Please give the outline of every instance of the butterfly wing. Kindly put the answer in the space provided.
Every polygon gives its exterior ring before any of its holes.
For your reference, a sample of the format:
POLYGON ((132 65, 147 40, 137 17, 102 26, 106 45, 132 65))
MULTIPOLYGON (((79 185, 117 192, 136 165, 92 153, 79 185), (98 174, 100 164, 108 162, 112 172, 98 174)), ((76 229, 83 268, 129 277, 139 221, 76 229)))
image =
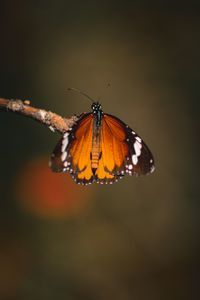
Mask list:
POLYGON ((106 184, 110 183, 111 184, 115 182, 124 175, 121 171, 124 167, 125 158, 128 154, 128 149, 127 144, 123 141, 125 141, 125 133, 123 128, 120 123, 119 125, 116 121, 113 126, 109 121, 109 115, 104 114, 101 121, 100 140, 101 158, 100 158, 98 167, 96 171, 96 181, 102 184, 106 184))
POLYGON ((114 176, 114 180, 124 176, 124 174, 133 175, 144 175, 153 172, 154 168, 154 160, 152 155, 149 149, 142 139, 129 127, 119 119, 112 115, 104 114, 102 121, 101 135, 102 161, 104 169, 114 176))
POLYGON ((64 172, 68 171, 76 182, 85 184, 86 182, 89 183, 93 181, 93 175, 91 167, 90 155, 92 144, 93 115, 89 113, 90 114, 84 114, 77 122, 69 131, 65 132, 52 154, 50 163, 51 169, 55 172, 64 172))

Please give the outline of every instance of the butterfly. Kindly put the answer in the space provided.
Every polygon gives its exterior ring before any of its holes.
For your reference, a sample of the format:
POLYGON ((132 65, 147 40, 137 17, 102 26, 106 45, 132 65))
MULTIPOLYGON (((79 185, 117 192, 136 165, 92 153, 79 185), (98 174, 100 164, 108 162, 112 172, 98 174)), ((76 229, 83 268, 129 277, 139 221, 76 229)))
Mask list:
POLYGON ((154 159, 149 149, 142 139, 131 128, 118 118, 112 115, 104 113, 99 102, 93 102, 91 106, 92 112, 88 113, 84 113, 79 116, 78 120, 69 130, 65 132, 53 151, 50 162, 51 169, 55 172, 69 172, 76 183, 84 185, 95 183, 106 184, 111 184, 116 182, 126 174, 135 176, 148 174, 154 172, 154 159))

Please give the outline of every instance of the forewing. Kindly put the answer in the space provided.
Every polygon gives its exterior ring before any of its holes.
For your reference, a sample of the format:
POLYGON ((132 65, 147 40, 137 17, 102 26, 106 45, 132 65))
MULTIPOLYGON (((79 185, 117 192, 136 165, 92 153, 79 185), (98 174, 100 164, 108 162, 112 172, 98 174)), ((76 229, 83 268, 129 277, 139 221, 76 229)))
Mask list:
POLYGON ((124 177, 122 173, 118 172, 122 167, 124 163, 124 158, 125 154, 128 154, 128 148, 125 142, 124 144, 125 135, 121 126, 116 124, 113 129, 110 125, 107 115, 103 115, 101 123, 100 137, 101 149, 101 156, 98 167, 96 171, 96 183, 103 183, 107 184, 108 183, 112 184, 122 177, 124 177))
POLYGON ((92 136, 93 118, 92 114, 84 114, 78 121, 70 130, 66 132, 58 143, 52 155, 50 164, 53 171, 58 172, 64 172, 69 171, 76 182, 85 184, 93 181, 93 174, 91 168, 90 153, 92 145, 92 136))
POLYGON ((102 139, 102 156, 104 168, 112 174, 116 176, 123 176, 125 173, 131 175, 144 175, 153 172, 154 168, 154 160, 152 155, 149 149, 142 139, 129 127, 119 119, 111 115, 105 114, 103 118, 102 125, 101 135, 102 139))

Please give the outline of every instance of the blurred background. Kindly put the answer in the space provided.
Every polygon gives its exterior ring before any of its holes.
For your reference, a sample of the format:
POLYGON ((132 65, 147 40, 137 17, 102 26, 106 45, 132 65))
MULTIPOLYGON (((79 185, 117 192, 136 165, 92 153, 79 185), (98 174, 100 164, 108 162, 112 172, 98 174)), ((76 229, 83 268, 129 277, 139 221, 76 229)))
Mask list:
POLYGON ((90 1, 72 1, 66 0, 48 1, 10 1, 0 2, 0 97, 29 99, 32 105, 56 112, 66 117, 90 110, 90 103, 78 94, 67 92, 67 87, 77 87, 101 102, 105 112, 116 115, 141 135, 154 154, 157 169, 152 175, 139 178, 127 177, 112 186, 95 185, 84 187, 77 186, 67 174, 53 174, 48 167, 49 157, 60 136, 51 132, 46 127, 27 118, 10 113, 0 112, 0 132, 1 136, 0 163, 0 300, 46 299, 93 300, 198 299, 200 295, 200 230, 199 173, 199 133, 198 129, 200 98, 199 79, 200 62, 199 55, 200 9, 196 1, 134 1, 90 1))

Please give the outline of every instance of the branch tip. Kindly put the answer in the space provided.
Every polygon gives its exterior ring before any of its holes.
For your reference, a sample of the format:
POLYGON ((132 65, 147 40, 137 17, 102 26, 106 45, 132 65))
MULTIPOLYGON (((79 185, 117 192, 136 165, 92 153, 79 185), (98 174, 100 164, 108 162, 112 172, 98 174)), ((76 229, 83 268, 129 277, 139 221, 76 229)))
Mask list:
POLYGON ((19 99, 10 99, 0 98, 0 110, 2 110, 8 112, 8 111, 19 114, 24 116, 29 117, 45 125, 53 132, 57 131, 63 134, 65 132, 70 129, 70 127, 74 125, 78 119, 78 117, 77 116, 73 116, 69 118, 64 118, 61 116, 55 113, 31 106, 29 100, 25 100, 23 101, 19 99))

